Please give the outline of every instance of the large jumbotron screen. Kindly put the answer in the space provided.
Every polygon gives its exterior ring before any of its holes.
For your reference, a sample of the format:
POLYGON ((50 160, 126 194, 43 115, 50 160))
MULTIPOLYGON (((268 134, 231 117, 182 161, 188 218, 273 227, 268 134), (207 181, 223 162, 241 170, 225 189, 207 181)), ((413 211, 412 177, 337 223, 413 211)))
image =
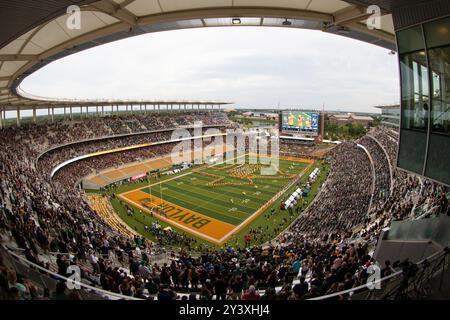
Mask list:
POLYGON ((282 131, 307 133, 310 134, 317 135, 319 131, 319 113, 315 112, 295 111, 283 111, 281 115, 281 120, 280 122, 282 131))

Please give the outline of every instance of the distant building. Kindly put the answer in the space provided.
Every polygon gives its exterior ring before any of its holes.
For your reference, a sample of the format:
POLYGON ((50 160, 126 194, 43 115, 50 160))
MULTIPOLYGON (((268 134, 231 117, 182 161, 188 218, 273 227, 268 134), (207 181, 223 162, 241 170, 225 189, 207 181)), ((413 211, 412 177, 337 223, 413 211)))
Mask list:
POLYGON ((330 123, 332 124, 339 125, 343 125, 351 123, 351 124, 355 124, 357 123, 362 125, 366 127, 368 127, 373 120, 375 120, 371 117, 367 116, 359 116, 352 114, 343 115, 341 114, 334 114, 329 116, 330 123))
POLYGON ((347 115, 334 114, 329 116, 330 123, 336 125, 344 125, 350 123, 350 117, 351 116, 347 115))
POLYGON ((258 118, 275 120, 278 119, 279 115, 276 113, 258 112, 245 112, 241 114, 245 117, 249 117, 258 118))
POLYGON ((374 121, 374 120, 372 117, 368 116, 361 116, 351 115, 350 118, 351 123, 356 123, 361 124, 366 127, 367 127, 371 124, 370 123, 374 121))
POLYGON ((382 106, 377 106, 375 107, 381 109, 382 114, 381 115, 381 124, 396 130, 399 130, 400 120, 400 105, 386 105, 382 106))

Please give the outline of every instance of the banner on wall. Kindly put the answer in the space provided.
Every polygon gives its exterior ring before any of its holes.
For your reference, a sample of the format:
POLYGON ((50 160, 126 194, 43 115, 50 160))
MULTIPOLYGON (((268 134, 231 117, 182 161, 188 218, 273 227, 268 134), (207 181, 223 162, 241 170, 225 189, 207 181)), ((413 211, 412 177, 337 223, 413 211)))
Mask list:
POLYGON ((143 174, 139 174, 131 177, 131 180, 134 181, 145 177, 148 175, 145 173, 141 173, 143 174))

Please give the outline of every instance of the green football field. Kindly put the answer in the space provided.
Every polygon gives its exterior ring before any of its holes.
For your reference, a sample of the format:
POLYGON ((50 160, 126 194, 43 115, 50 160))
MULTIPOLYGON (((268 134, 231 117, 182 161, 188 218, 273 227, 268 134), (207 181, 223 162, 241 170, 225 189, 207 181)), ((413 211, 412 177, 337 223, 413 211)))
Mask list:
POLYGON ((273 176, 261 176, 257 166, 249 165, 247 157, 245 165, 233 164, 229 161, 218 165, 206 166, 198 170, 191 170, 188 174, 179 176, 178 178, 142 189, 142 191, 169 202, 174 203, 192 211, 197 212, 206 216, 226 222, 233 225, 238 225, 242 222, 268 201, 290 181, 310 164, 302 162, 289 160, 279 160, 279 173, 273 176), (224 178, 216 184, 212 182, 224 178), (241 168, 242 177, 238 177, 241 168))
POLYGON ((301 175, 312 168, 312 162, 304 159, 288 158, 281 158, 278 163, 278 170, 271 175, 263 175, 262 171, 267 165, 250 163, 248 154, 238 162, 234 159, 207 165, 198 165, 172 176, 163 176, 158 180, 117 195, 122 200, 130 204, 145 214, 151 215, 172 226, 212 243, 221 244, 237 233, 264 212, 272 202, 288 195, 279 193, 301 175))

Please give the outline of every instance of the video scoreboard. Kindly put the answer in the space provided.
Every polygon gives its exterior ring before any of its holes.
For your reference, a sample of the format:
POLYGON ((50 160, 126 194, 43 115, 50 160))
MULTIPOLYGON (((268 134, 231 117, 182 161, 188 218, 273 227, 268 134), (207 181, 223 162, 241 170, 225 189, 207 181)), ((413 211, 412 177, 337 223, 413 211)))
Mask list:
POLYGON ((280 131, 283 131, 293 133, 302 133, 312 135, 318 135, 319 131, 319 120, 320 116, 318 112, 296 111, 282 111, 280 118, 280 131))

